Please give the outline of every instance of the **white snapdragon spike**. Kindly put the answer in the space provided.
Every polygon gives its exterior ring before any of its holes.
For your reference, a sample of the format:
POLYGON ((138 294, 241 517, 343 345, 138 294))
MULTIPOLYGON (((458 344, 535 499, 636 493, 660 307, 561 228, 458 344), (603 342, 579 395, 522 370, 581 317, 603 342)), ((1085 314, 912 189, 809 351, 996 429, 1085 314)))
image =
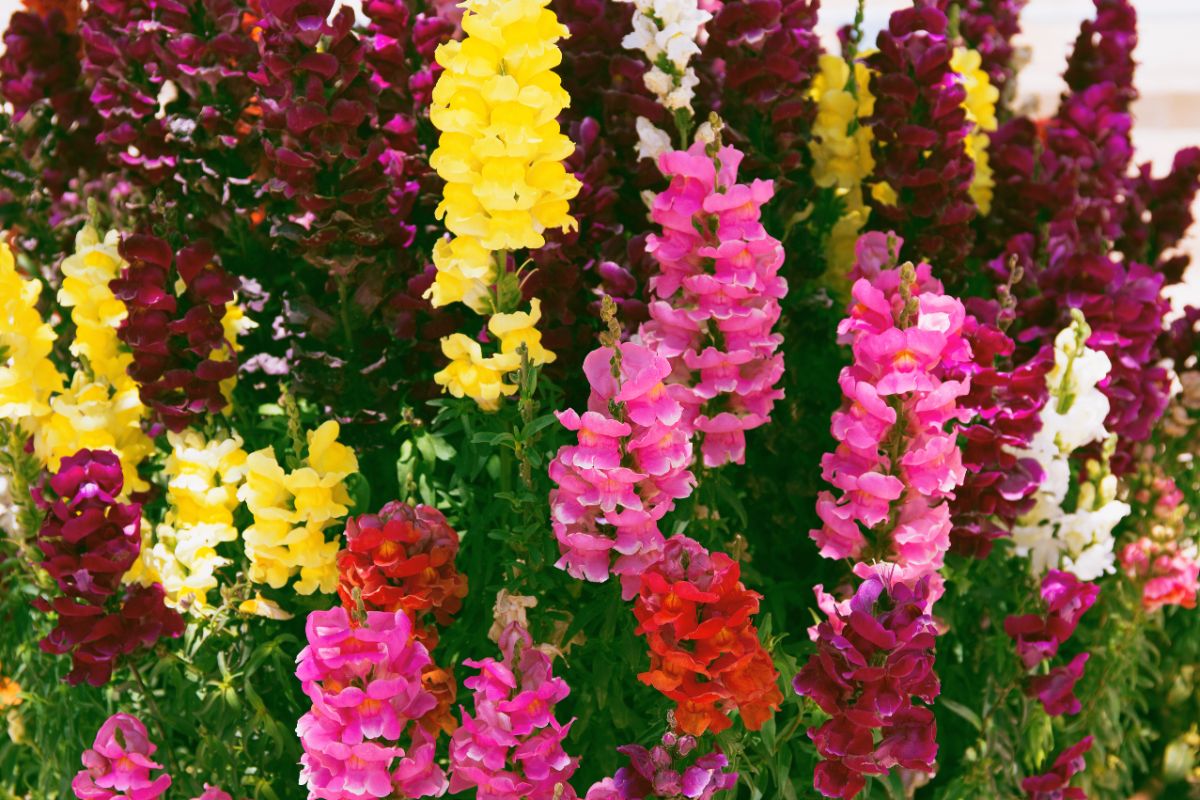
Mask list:
POLYGON ((704 26, 711 18, 711 14, 699 8, 696 0, 620 0, 634 3, 636 8, 632 22, 633 30, 623 38, 622 44, 626 49, 642 51, 651 67, 644 76, 644 83, 664 107, 673 112, 680 110, 690 111, 695 87, 700 81, 688 62, 698 53, 705 37, 704 26))
POLYGON ((1110 409, 1108 398, 1097 388, 1112 367, 1107 355, 1085 346, 1091 331, 1081 313, 1073 311, 1073 322, 1055 338, 1055 364, 1046 377, 1050 396, 1042 413, 1043 426, 1026 449, 1013 450, 1019 457, 1036 459, 1046 474, 1037 494, 1035 506, 1015 524, 1012 535, 1017 554, 1028 557, 1035 575, 1058 567, 1087 581, 1115 571, 1114 529, 1130 511, 1129 505, 1117 500, 1117 478, 1107 472, 1106 461, 1116 443, 1103 426, 1110 409), (1080 485, 1074 511, 1068 512, 1063 507, 1070 491, 1072 474, 1070 456, 1075 450, 1097 441, 1105 441, 1105 466, 1090 461, 1088 481, 1080 485))
POLYGON ((636 128, 638 135, 638 160, 649 158, 656 162, 662 154, 672 150, 672 144, 670 135, 653 124, 649 119, 639 116, 636 121, 636 128))

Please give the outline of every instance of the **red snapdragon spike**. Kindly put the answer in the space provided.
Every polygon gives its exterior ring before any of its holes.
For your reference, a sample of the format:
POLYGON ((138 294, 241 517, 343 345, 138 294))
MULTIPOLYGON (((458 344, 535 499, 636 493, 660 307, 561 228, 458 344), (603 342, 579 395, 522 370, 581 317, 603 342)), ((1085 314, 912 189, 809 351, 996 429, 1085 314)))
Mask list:
POLYGON ((700 544, 679 534, 666 541, 662 558, 643 573, 633 611, 639 623, 637 633, 646 636, 651 668, 638 677, 676 702, 676 718, 681 731, 694 735, 730 727, 729 712, 736 708, 749 729, 758 730, 783 700, 776 684, 778 674, 769 655, 762 647, 752 620, 759 607, 759 595, 746 589, 739 579, 740 566, 723 553, 709 554, 700 544))

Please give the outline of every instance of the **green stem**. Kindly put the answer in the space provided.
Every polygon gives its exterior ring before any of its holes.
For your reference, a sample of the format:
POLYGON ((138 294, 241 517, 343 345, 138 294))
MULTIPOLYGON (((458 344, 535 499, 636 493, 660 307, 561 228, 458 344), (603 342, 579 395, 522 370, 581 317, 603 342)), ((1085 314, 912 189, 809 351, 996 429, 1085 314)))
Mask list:
POLYGON ((142 695, 150 709, 160 736, 162 748, 166 753, 168 762, 171 768, 171 774, 177 779, 183 775, 176 761, 163 720, 162 714, 153 695, 148 689, 134 660, 130 659, 128 665, 142 695))

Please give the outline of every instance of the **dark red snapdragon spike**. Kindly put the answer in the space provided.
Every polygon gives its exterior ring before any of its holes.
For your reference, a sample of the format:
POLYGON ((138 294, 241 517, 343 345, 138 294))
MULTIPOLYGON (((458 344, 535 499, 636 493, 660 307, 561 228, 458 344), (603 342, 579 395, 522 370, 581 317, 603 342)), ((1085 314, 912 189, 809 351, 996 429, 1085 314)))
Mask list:
POLYGON ((48 602, 42 598, 34 603, 40 610, 57 612, 56 627, 38 644, 46 653, 71 655, 72 668, 66 679, 73 685, 84 681, 99 687, 108 681, 119 658, 152 646, 160 638, 181 636, 184 625, 181 615, 165 606, 162 585, 123 585, 122 578, 138 559, 141 547, 141 505, 119 501, 124 479, 117 455, 105 450, 82 450, 62 461, 36 499, 45 516, 36 542, 44 557, 41 565, 54 580, 60 594, 48 602))
POLYGON ((180 431, 204 415, 218 413, 228 404, 219 384, 237 373, 238 360, 231 341, 227 341, 222 323, 228 303, 233 300, 240 281, 220 268, 211 246, 204 242, 186 246, 174 254, 166 241, 150 235, 132 235, 121 241, 120 253, 129 264, 109 286, 118 300, 124 303, 128 313, 118 329, 118 336, 134 354, 129 373, 139 385, 139 395, 156 419, 173 431, 180 431), (176 292, 177 280, 182 283, 182 291, 176 292))
POLYGON ((907 243, 906 255, 935 264, 942 279, 952 286, 962 280, 965 259, 971 251, 974 234, 970 223, 977 211, 969 192, 975 169, 963 143, 969 130, 964 109, 965 89, 950 68, 953 47, 946 35, 947 18, 934 2, 922 0, 913 7, 896 11, 877 39, 878 51, 867 59, 872 70, 871 91, 876 98, 875 113, 868 123, 872 126, 877 177, 893 189, 898 200, 893 204, 877 201, 872 206, 871 227, 896 231, 907 243))

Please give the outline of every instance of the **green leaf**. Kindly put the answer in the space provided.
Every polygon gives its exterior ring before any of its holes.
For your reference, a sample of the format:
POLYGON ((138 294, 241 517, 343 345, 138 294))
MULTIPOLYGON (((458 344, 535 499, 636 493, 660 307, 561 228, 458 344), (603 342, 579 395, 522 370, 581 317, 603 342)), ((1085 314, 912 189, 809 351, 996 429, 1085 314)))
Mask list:
POLYGON ((957 702, 943 696, 936 699, 937 704, 946 708, 970 724, 978 731, 982 731, 982 721, 978 714, 971 709, 957 702))

